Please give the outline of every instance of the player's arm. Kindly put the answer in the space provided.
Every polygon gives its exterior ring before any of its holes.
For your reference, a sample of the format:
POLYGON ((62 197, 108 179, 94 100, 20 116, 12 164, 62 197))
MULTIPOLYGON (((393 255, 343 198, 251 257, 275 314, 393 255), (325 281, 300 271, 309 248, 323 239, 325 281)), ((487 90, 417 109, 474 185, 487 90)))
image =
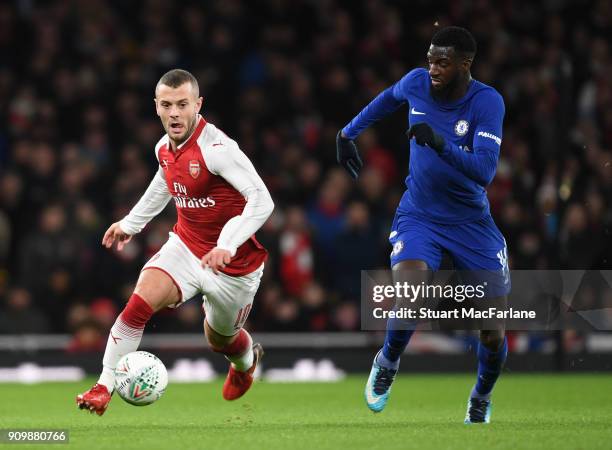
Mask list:
POLYGON ((341 137, 353 140, 364 130, 372 124, 397 110, 405 101, 402 95, 402 79, 382 92, 376 97, 353 118, 341 131, 341 137))
POLYGON ((246 198, 246 204, 241 214, 230 219, 221 230, 216 247, 202 258, 202 266, 211 267, 215 273, 226 265, 236 253, 237 249, 261 227, 272 213, 274 206, 270 193, 249 159, 237 146, 229 143, 227 145, 217 146, 204 153, 205 162, 211 173, 221 176, 246 198))
POLYGON ((495 175, 501 143, 503 120, 505 108, 501 96, 496 93, 492 95, 488 95, 479 102, 473 142, 473 152, 467 152, 458 146, 446 140, 438 134, 426 123, 421 123, 411 126, 407 133, 410 139, 414 137, 419 145, 426 145, 435 150, 442 159, 465 175, 484 187, 491 183, 495 175))
POLYGON ((171 198, 171 195, 168 190, 163 170, 160 166, 157 172, 142 197, 132 209, 127 216, 120 221, 112 224, 105 233, 101 244, 108 248, 112 247, 114 242, 118 241, 118 250, 122 250, 124 246, 128 243, 133 235, 139 233, 148 223, 152 219, 160 213, 165 207, 171 198))
POLYGON ((375 122, 398 109, 406 100, 405 96, 406 86, 410 78, 410 73, 392 86, 383 91, 347 124, 343 129, 339 131, 336 138, 337 156, 338 161, 349 173, 353 178, 357 178, 359 171, 363 165, 356 146, 353 141, 362 131, 375 122))

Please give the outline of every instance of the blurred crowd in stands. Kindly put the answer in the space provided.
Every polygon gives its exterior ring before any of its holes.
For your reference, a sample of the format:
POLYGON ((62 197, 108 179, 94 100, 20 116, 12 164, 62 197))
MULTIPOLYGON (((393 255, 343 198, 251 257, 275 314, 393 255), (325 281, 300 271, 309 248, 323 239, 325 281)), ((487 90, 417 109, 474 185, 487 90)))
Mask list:
MULTIPOLYGON (((272 193, 277 209, 257 236, 271 254, 248 326, 254 331, 316 331, 359 330, 360 269, 388 268, 390 224, 409 168, 405 107, 362 134, 357 141, 366 166, 356 183, 335 163, 335 134, 378 93, 416 66, 424 66, 430 39, 438 26, 459 25, 470 28, 480 45, 472 71, 474 78, 494 86, 505 98, 506 110, 503 145, 496 178, 488 190, 493 216, 507 240, 513 269, 610 269, 612 265, 612 53, 612 3, 605 1, 460 0, 456 1, 225 0, 169 2, 160 0, 66 1, 17 0, 0 4, 0 273, 0 333, 72 332, 74 349, 96 349, 105 344, 106 333, 131 292, 142 264, 164 243, 175 218, 173 203, 121 252, 105 250, 100 244, 105 228, 123 217, 144 191, 157 167, 153 147, 163 133, 153 105, 154 87, 161 74, 173 67, 186 68, 196 74, 204 100, 203 115, 233 137, 254 163, 272 193)), ((158 314, 147 330, 200 332, 203 316, 197 300, 158 314)))

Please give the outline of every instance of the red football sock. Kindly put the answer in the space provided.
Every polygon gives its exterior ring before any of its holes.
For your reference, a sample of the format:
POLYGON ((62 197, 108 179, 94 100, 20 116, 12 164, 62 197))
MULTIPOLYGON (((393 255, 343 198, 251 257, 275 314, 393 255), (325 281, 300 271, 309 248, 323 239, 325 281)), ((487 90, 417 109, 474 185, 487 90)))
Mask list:
POLYGON ((120 315, 122 321, 131 328, 140 329, 144 328, 146 324, 153 314, 153 310, 145 300, 137 294, 133 293, 126 306, 120 315))
POLYGON ((252 341, 249 334, 245 329, 241 329, 236 337, 233 342, 223 347, 215 347, 211 346, 212 350, 223 354, 227 356, 235 356, 240 355, 246 352, 251 345, 252 341))
POLYGON ((216 352, 222 353, 234 366, 237 371, 247 371, 253 364, 252 339, 250 335, 245 329, 241 329, 233 342, 223 347, 210 347, 216 352))

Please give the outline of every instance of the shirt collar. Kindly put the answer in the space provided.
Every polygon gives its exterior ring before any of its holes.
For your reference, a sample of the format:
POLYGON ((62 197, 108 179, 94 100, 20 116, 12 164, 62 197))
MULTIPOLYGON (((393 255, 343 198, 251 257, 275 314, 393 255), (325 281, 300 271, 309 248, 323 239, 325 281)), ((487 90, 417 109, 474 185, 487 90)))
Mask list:
POLYGON ((177 146, 177 151, 181 150, 185 147, 190 145, 192 143, 197 140, 206 124, 206 120, 198 113, 196 119, 197 123, 191 135, 181 144, 177 146))

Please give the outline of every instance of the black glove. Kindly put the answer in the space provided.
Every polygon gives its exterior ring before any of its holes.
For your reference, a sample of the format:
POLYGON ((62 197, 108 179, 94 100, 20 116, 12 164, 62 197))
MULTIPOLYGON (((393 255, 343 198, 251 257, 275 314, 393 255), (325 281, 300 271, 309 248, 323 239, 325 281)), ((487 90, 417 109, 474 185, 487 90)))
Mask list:
POLYGON ((358 179, 359 172, 363 166, 363 163, 361 159, 357 148, 353 140, 346 138, 341 135, 342 131, 339 131, 336 138, 337 156, 337 160, 349 173, 354 179, 358 179))
POLYGON ((440 135, 434 132, 432 128, 426 123, 418 123, 413 125, 412 125, 406 133, 409 139, 415 137, 417 144, 422 146, 426 145, 433 149, 440 154, 444 150, 445 144, 445 139, 440 135))

